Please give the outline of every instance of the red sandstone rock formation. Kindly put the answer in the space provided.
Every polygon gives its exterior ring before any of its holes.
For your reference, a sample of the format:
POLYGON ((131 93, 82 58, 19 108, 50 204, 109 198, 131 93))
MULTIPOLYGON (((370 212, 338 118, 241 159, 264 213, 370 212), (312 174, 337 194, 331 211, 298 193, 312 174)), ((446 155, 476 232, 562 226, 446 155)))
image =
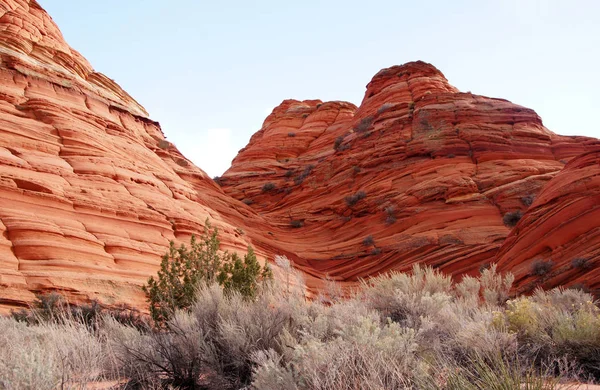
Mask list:
POLYGON ((484 264, 495 261, 498 251, 511 230, 502 221, 506 213, 527 210, 530 202, 561 169, 568 160, 598 144, 594 138, 559 136, 546 129, 534 111, 509 102, 456 91, 436 68, 426 63, 416 62, 381 70, 368 85, 364 100, 358 109, 347 103, 310 101, 284 101, 266 120, 263 127, 239 154, 223 177, 223 189, 233 197, 247 202, 278 229, 277 244, 294 252, 294 260, 308 272, 341 280, 352 280, 392 269, 407 270, 415 263, 427 263, 453 274, 474 273, 484 264), (350 198, 360 191, 364 191, 365 199, 350 198))
POLYGON ((499 269, 513 272, 521 291, 528 292, 537 286, 548 287, 559 285, 574 285, 593 290, 600 290, 600 147, 595 151, 583 154, 570 161, 541 191, 534 202, 504 242, 498 254, 499 269), (543 263, 549 264, 545 269, 543 263))
POLYGON ((55 290, 70 294, 72 299, 97 298, 108 303, 125 302, 140 306, 143 298, 138 287, 154 272, 171 239, 187 241, 191 233, 202 231, 207 216, 220 229, 224 248, 243 249, 253 241, 244 222, 251 220, 254 226, 260 226, 262 219, 244 204, 226 196, 214 182, 185 158, 164 137, 158 123, 148 119, 145 110, 115 83, 92 69, 85 59, 66 44, 57 27, 35 1, 2 0, 0 7, 0 305, 21 305, 33 300, 33 292, 55 290))
MULTIPOLYGON (((598 204, 592 183, 581 179, 578 158, 557 176, 570 159, 600 145, 594 138, 559 136, 546 129, 534 111, 505 101, 457 91, 435 67, 420 61, 382 70, 371 80, 360 108, 348 103, 286 100, 274 110, 222 178, 222 189, 177 151, 139 104, 111 80, 93 70, 84 58, 66 44, 57 27, 35 1, 1 0, 0 14, 0 306, 25 305, 37 291, 59 290, 75 300, 96 298, 106 303, 129 303, 140 307, 144 298, 138 286, 154 273, 170 239, 186 241, 192 233, 200 232, 207 217, 221 230, 223 249, 244 250, 250 243, 264 259, 283 253, 308 275, 308 286, 318 288, 324 276, 348 282, 392 269, 406 270, 419 261, 455 274, 476 272, 481 265, 499 259, 504 270, 515 270, 522 287, 531 282, 525 270, 534 256, 551 256, 561 271, 577 253, 597 265, 598 223, 578 209, 560 212, 577 194, 569 195, 571 179, 591 190, 578 201, 588 206, 598 204), (586 240, 580 252, 548 241, 553 228, 571 234, 570 227, 559 225, 565 212, 586 240), (513 231, 502 223, 504 214, 519 210, 526 215, 513 231), (540 212, 559 215, 541 224, 540 212), (533 242, 539 245, 531 252, 522 251, 533 242)), ((596 267, 549 275, 546 286, 580 279, 596 287, 600 278, 596 267)), ((593 164, 585 172, 595 172, 593 164)))

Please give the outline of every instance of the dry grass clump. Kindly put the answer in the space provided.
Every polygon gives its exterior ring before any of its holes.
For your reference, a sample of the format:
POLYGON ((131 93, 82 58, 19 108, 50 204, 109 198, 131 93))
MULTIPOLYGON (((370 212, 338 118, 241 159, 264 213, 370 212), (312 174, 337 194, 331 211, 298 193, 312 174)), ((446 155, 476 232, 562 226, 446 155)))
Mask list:
POLYGON ((75 321, 32 324, 19 323, 12 319, 2 319, 0 341, 8 347, 0 349, 0 388, 55 388, 65 382, 69 386, 102 377, 128 379, 127 388, 231 389, 362 390, 405 389, 553 389, 561 376, 588 381, 600 380, 600 310, 590 295, 577 290, 537 291, 533 296, 508 299, 513 276, 498 274, 493 264, 477 277, 465 276, 458 282, 434 269, 417 265, 408 273, 393 273, 364 280, 360 289, 346 297, 329 282, 328 298, 305 300, 301 278, 287 259, 278 256, 274 272, 280 282, 262 285, 254 297, 246 297, 214 285, 199 285, 195 302, 189 310, 179 310, 162 328, 138 327, 122 323, 105 314, 94 328, 75 321))
POLYGON ((88 382, 101 377, 104 357, 101 341, 92 332, 90 328, 76 321, 50 322, 30 326, 11 318, 0 318, 0 346, 0 389, 32 389, 81 388, 88 382))

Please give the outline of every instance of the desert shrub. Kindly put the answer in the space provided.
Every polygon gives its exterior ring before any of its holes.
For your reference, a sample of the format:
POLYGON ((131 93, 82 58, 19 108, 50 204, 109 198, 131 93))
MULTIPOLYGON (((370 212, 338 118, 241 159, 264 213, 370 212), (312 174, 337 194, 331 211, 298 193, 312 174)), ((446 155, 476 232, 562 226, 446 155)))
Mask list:
POLYGON ((587 293, 591 293, 591 292, 590 288, 583 283, 579 282, 573 284, 568 287, 570 289, 578 290, 587 293))
POLYGON ((296 133, 294 132, 288 132, 288 137, 295 137, 296 135, 296 133))
POLYGON ((293 220, 290 222, 290 226, 293 228, 299 228, 304 226, 304 222, 301 220, 293 220))
POLYGON ((35 324, 51 322, 58 322, 62 320, 68 312, 69 310, 68 304, 62 295, 56 292, 49 292, 51 293, 39 294, 35 294, 36 298, 30 306, 29 310, 23 309, 11 312, 11 316, 16 320, 20 322, 24 322, 30 324, 35 324))
POLYGON ((146 294, 150 307, 150 313, 153 320, 158 324, 164 324, 177 309, 189 309, 194 302, 195 292, 200 283, 210 283, 217 282, 227 289, 238 291, 248 297, 253 296, 259 279, 267 279, 272 276, 268 264, 261 268, 250 246, 242 262, 237 254, 219 253, 220 242, 218 238, 218 232, 216 228, 211 231, 211 224, 206 219, 204 235, 198 240, 192 235, 189 249, 183 244, 177 248, 172 241, 168 251, 162 258, 161 265, 156 278, 150 277, 143 289, 146 294))
POLYGON ((532 275, 541 276, 543 276, 547 274, 552 268, 554 264, 551 260, 536 260, 532 263, 531 270, 532 275))
POLYGON ((519 222, 522 217, 522 214, 520 210, 516 210, 518 211, 510 212, 506 213, 503 218, 503 223, 508 227, 513 227, 519 222))
POLYGON ((287 169, 284 175, 284 177, 289 178, 293 176, 295 171, 291 169, 288 170, 287 169))
POLYGON ((446 155, 448 156, 446 157, 451 159, 456 157, 455 154, 450 153, 451 154, 446 155))
POLYGON ((594 302, 591 295, 579 290, 566 289, 568 290, 556 289, 548 291, 537 290, 532 297, 521 297, 507 302, 507 310, 499 318, 501 323, 517 335, 520 344, 528 347, 521 352, 525 357, 538 365, 542 363, 551 364, 565 358, 569 359, 570 364, 580 369, 584 377, 596 380, 600 379, 600 310, 594 302))
POLYGON ((103 357, 101 342, 93 336, 89 328, 80 323, 65 321, 40 323, 36 325, 28 325, 10 318, 0 317, 0 345, 0 388, 7 389, 45 389, 68 388, 82 388, 89 382, 99 378, 102 373, 103 357))
POLYGON ((415 265, 411 274, 403 273, 394 273, 374 278, 364 283, 362 292, 367 305, 381 314, 383 317, 410 327, 417 327, 421 322, 423 316, 432 315, 450 302, 451 298, 450 292, 452 287, 452 279, 429 267, 425 268, 415 265))
POLYGON ((168 141, 164 140, 160 140, 158 144, 158 147, 161 149, 168 149, 170 145, 170 143, 168 141))
POLYGON ((378 114, 382 114, 383 112, 387 111, 391 108, 395 106, 394 105, 393 103, 385 103, 381 106, 380 106, 377 112, 378 114))
POLYGON ((497 355, 490 358, 476 355, 469 358, 469 363, 457 370, 449 370, 446 372, 447 378, 442 378, 442 382, 450 389, 473 390, 487 389, 494 390, 516 389, 539 390, 550 390, 555 389, 558 383, 556 378, 549 377, 547 370, 539 369, 523 364, 517 355, 512 358, 497 355))
POLYGON ((249 205, 253 204, 255 202, 252 199, 248 198, 244 198, 242 201, 244 204, 249 205))
POLYGON ((28 310, 24 309, 17 311, 12 311, 11 315, 13 319, 31 325, 52 324, 75 324, 82 325, 89 329, 94 331, 98 329, 104 316, 108 315, 114 318, 118 322, 136 327, 141 329, 148 328, 148 319, 137 310, 123 305, 109 308, 105 308, 96 300, 92 300, 88 303, 76 304, 69 304, 65 297, 55 292, 46 294, 38 294, 28 310))
POLYGON ((522 204, 526 206, 531 206, 531 205, 535 199, 535 196, 533 195, 525 195, 527 196, 523 196, 521 199, 522 204))
POLYGON ((577 257, 578 258, 574 258, 571 262, 572 267, 574 268, 585 269, 589 267, 590 265, 589 261, 587 258, 577 257))
POLYGON ((227 293, 219 286, 214 284, 198 288, 195 303, 189 312, 179 311, 167 322, 164 330, 141 333, 133 328, 111 322, 107 337, 114 369, 121 369, 120 375, 130 377, 132 383, 143 387, 155 384, 177 386, 181 388, 236 389, 249 384, 254 366, 252 355, 261 350, 281 350, 279 338, 286 328, 294 327, 298 313, 294 312, 297 302, 289 299, 283 299, 279 291, 265 286, 254 300, 248 300, 238 292, 227 293))
POLYGON ((344 138, 343 136, 339 136, 335 139, 334 144, 334 150, 339 151, 342 145, 344 138))
POLYGON ((299 185, 303 182, 306 177, 308 177, 314 168, 314 165, 310 164, 311 165, 307 165, 304 169, 294 180, 295 184, 298 185, 299 185))
POLYGON ((385 215, 386 213, 386 218, 385 222, 389 225, 395 223, 397 219, 396 216, 396 210, 395 206, 391 205, 384 209, 385 215))
POLYGON ((364 118, 354 127, 354 131, 358 133, 364 133, 371 127, 374 118, 371 116, 369 116, 364 118))
POLYGON ((301 342, 289 363, 272 351, 262 351, 255 354, 255 360, 258 366, 255 370, 254 388, 269 390, 281 389, 282 380, 292 381, 283 388, 294 389, 387 389, 406 388, 411 382, 411 378, 415 376, 414 364, 417 347, 415 331, 409 329, 405 329, 394 323, 380 324, 378 320, 359 316, 358 324, 348 324, 339 336, 330 341, 316 339, 309 337, 301 342))
POLYGON ((514 277, 511 273, 501 274, 497 272, 497 265, 494 263, 480 270, 480 276, 478 280, 480 287, 480 293, 485 303, 492 305, 498 305, 502 306, 508 300, 510 290, 514 281, 514 277))
POLYGON ((348 206, 353 206, 366 197, 366 193, 363 191, 359 191, 352 195, 350 195, 345 197, 345 201, 348 206))
POLYGON ((224 185, 223 184, 223 179, 219 176, 215 176, 214 178, 213 176, 213 181, 220 186, 224 185))
POLYGON ((270 182, 266 183, 262 186, 262 192, 266 192, 273 191, 276 187, 276 185, 274 183, 270 182))
POLYGON ((371 246, 375 244, 375 243, 374 239, 372 235, 368 235, 370 236, 365 237, 362 242, 363 246, 371 246))

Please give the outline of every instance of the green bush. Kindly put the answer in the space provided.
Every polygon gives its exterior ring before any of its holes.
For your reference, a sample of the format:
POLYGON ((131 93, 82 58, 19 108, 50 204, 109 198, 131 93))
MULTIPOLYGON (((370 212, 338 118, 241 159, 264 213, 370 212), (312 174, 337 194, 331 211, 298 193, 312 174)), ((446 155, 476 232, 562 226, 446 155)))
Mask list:
POLYGON ((202 282, 208 284, 217 282, 227 290, 237 291, 246 297, 252 297, 260 280, 272 279, 272 274, 268 265, 261 267, 256 258, 253 249, 249 247, 243 261, 237 254, 219 253, 220 243, 218 236, 218 229, 211 230, 211 225, 207 219, 203 236, 199 239, 192 235, 189 250, 183 243, 178 249, 172 241, 168 251, 162 258, 161 265, 156 277, 150 277, 146 285, 142 287, 147 296, 150 307, 150 313, 153 320, 160 325, 168 321, 177 309, 189 309, 194 304, 196 291, 202 282))

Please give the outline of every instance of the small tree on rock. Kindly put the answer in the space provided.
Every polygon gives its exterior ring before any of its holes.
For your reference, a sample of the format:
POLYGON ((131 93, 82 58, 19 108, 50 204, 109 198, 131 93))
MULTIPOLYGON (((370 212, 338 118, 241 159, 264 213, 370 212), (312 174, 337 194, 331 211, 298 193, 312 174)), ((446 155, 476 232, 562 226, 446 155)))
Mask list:
POLYGON ((150 305, 150 314, 156 324, 161 325, 168 321, 176 310, 181 309, 187 310, 191 308, 195 301, 196 290, 201 283, 211 284, 216 282, 229 291, 237 291, 247 297, 254 297, 260 281, 272 278, 272 273, 268 265, 261 267, 257 260, 252 247, 248 246, 248 251, 243 260, 235 253, 231 254, 227 252, 219 253, 220 242, 218 238, 218 229, 212 229, 207 219, 203 236, 199 239, 192 235, 189 249, 183 244, 177 248, 171 240, 169 250, 162 258, 161 265, 156 277, 151 276, 142 288, 150 305))

